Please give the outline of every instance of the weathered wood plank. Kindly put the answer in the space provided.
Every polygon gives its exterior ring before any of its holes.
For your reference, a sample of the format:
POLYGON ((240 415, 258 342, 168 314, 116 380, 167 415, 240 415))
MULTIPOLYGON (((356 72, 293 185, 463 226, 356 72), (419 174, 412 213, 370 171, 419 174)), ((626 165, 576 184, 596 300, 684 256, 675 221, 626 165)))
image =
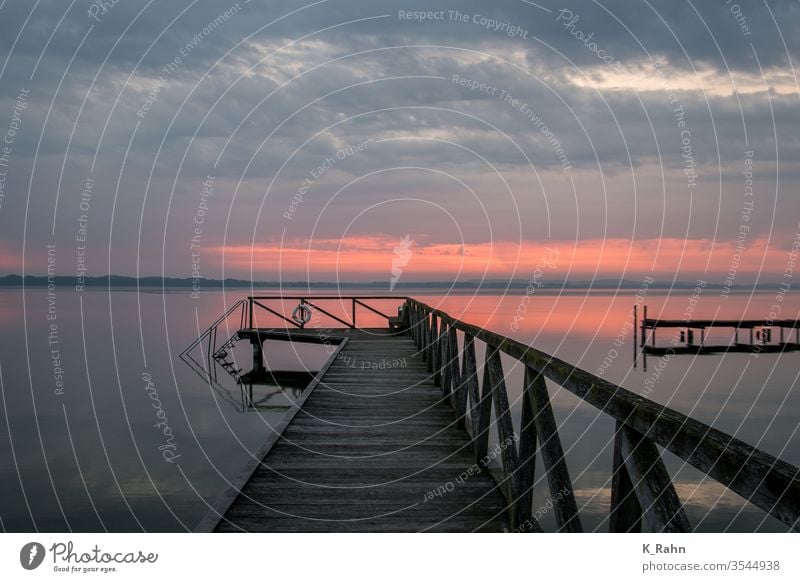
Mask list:
MULTIPOLYGON (((409 367, 364 370, 348 368, 342 358, 333 363, 284 434, 257 467, 216 528, 220 531, 501 531, 508 528, 506 501, 488 472, 474 465, 472 444, 466 433, 457 426, 449 403, 434 386, 415 341, 410 335, 372 336, 353 330, 342 354, 378 358, 400 355, 409 359, 409 367)), ((441 326, 439 348, 448 349, 449 337, 445 326, 441 326)), ((449 361, 440 354, 440 363, 449 361)))

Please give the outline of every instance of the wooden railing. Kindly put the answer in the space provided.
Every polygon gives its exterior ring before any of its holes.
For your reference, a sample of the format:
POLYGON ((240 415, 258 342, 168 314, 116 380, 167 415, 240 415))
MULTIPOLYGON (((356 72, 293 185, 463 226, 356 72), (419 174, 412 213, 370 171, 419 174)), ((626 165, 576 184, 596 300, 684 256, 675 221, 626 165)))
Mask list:
POLYGON ((491 426, 496 426, 499 443, 511 443, 502 447, 500 470, 493 475, 500 485, 508 504, 513 530, 541 530, 532 512, 535 459, 538 451, 544 465, 559 531, 582 532, 581 521, 549 396, 547 380, 552 381, 615 419, 609 526, 611 532, 656 531, 674 532, 691 531, 691 526, 657 447, 663 447, 797 531, 800 523, 800 470, 727 434, 613 384, 543 352, 477 326, 469 324, 409 297, 405 305, 411 334, 427 362, 430 372, 455 411, 456 422, 470 434, 476 461, 486 458, 491 426), (513 357, 525 366, 520 429, 514 431, 501 353, 513 357), (480 383, 475 345, 479 341, 485 344, 485 359, 480 383))
POLYGON ((228 320, 232 317, 238 320, 238 327, 233 327, 237 331, 244 328, 247 317, 248 304, 245 298, 237 301, 229 308, 190 344, 181 352, 180 357, 185 360, 188 358, 200 367, 200 363, 192 356, 192 352, 199 346, 202 346, 204 341, 207 341, 206 355, 209 362, 216 352, 218 348, 217 341, 218 331, 221 326, 229 327, 228 320))
POLYGON ((391 300, 399 303, 409 299, 403 296, 360 296, 320 295, 318 296, 251 296, 246 299, 248 306, 246 322, 248 327, 254 327, 254 319, 256 311, 260 309, 267 312, 292 326, 302 329, 306 326, 302 321, 296 321, 276 307, 270 307, 269 302, 296 302, 299 307, 305 306, 348 328, 358 328, 357 317, 359 309, 364 309, 389 321, 393 316, 382 312, 365 302, 373 300, 391 300), (321 307, 325 302, 344 303, 350 303, 349 313, 337 315, 328 310, 334 309, 329 306, 321 307))
MULTIPOLYGON (((266 295, 264 296, 251 296, 238 300, 181 352, 180 357, 192 365, 205 370, 214 376, 215 372, 212 360, 231 347, 236 340, 240 331, 256 327, 257 313, 263 311, 298 329, 304 329, 307 322, 295 321, 290 315, 280 311, 285 302, 295 303, 300 307, 304 306, 319 313, 324 318, 348 328, 354 329, 358 327, 357 316, 360 310, 366 310, 384 319, 389 323, 398 317, 382 312, 366 301, 389 300, 401 303, 409 299, 404 296, 344 296, 334 295, 300 296, 266 295), (340 317, 330 311, 333 307, 327 304, 332 303, 349 303, 349 313, 340 317), (205 346, 205 367, 192 355, 198 347, 205 346), (218 333, 221 327, 228 331, 231 327, 232 318, 234 333, 220 343, 218 333), (280 306, 269 304, 279 302, 280 306)), ((312 322, 320 323, 319 317, 312 322)))

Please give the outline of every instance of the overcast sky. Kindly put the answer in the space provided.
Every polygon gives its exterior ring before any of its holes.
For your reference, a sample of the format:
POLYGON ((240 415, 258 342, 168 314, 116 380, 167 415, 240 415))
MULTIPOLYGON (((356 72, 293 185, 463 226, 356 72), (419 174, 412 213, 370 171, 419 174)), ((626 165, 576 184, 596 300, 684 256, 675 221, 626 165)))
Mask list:
POLYGON ((644 277, 722 282, 782 281, 800 220, 800 91, 794 67, 800 60, 800 3, 790 2, 578 1, 417 2, 324 0, 312 3, 277 1, 120 0, 116 2, 0 0, 0 272, 45 273, 49 255, 59 274, 128 274, 300 280, 389 280, 395 270, 409 281, 480 277, 529 279, 539 266, 546 278, 644 277))

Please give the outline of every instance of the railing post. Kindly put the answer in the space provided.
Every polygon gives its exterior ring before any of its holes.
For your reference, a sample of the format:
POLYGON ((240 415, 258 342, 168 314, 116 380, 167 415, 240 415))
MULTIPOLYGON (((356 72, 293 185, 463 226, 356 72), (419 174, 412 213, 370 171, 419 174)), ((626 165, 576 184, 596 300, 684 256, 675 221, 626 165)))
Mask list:
POLYGON ((421 337, 419 327, 419 315, 418 306, 409 304, 409 308, 408 312, 409 318, 409 325, 412 332, 412 337, 415 342, 415 346, 419 349, 421 344, 420 339, 421 337))
POLYGON ((518 528, 521 524, 517 513, 518 493, 517 487, 518 479, 517 471, 518 467, 518 461, 516 445, 517 438, 514 432, 501 358, 499 348, 487 348, 487 358, 486 363, 493 405, 494 405, 498 438, 503 471, 503 480, 501 484, 505 491, 510 513, 512 528, 518 528))
POLYGON ((426 368, 428 372, 432 372, 432 359, 431 346, 433 339, 432 328, 434 316, 432 312, 426 312, 424 316, 424 343, 422 348, 425 354, 426 368))
POLYGON ((518 456, 517 483, 516 488, 518 496, 515 510, 516 520, 515 530, 520 531, 524 526, 525 532, 535 528, 532 512, 533 490, 535 478, 536 447, 537 441, 534 411, 531 398, 529 398, 527 387, 533 380, 534 370, 526 365, 522 399, 522 407, 518 456))
POLYGON ((449 377, 448 362, 447 325, 443 319, 440 320, 439 334, 437 340, 437 360, 438 364, 435 376, 443 395, 449 395, 449 377))
POLYGON ((406 299, 404 306, 404 311, 409 334, 414 341, 417 346, 417 340, 415 324, 416 315, 416 311, 414 306, 406 299))
POLYGON ((351 304, 352 322, 352 328, 356 330, 356 302, 355 297, 352 297, 351 300, 352 306, 351 304))
POLYGON ((430 358, 428 366, 428 371, 432 373, 434 384, 438 384, 438 376, 437 372, 438 366, 437 358, 438 346, 438 319, 436 315, 432 314, 430 331, 431 335, 431 339, 428 350, 429 350, 430 358))
POLYGON ((637 341, 636 334, 637 336, 638 318, 638 306, 634 303, 633 310, 633 335, 632 333, 633 341, 633 363, 635 369, 638 364, 638 356, 637 341))
POLYGON ((437 340, 437 373, 438 382, 444 395, 448 393, 449 387, 448 383, 449 379, 448 368, 447 370, 448 360, 447 329, 447 325, 443 318, 440 318, 439 333, 437 340))
POLYGON ((457 427, 464 428, 467 396, 466 391, 466 385, 464 382, 464 375, 465 371, 462 362, 462 358, 459 357, 457 331, 454 325, 450 329, 449 341, 451 354, 452 376, 452 391, 451 402, 455 411, 457 427))
POLYGON ((415 321, 414 326, 416 331, 417 343, 417 347, 423 357, 425 357, 424 349, 425 347, 425 339, 426 331, 423 325, 423 317, 422 308, 418 306, 415 306, 414 315, 415 321))
POLYGON ((488 363, 490 352, 493 348, 487 344, 483 372, 483 376, 481 394, 478 404, 478 421, 474 436, 474 449, 476 462, 480 463, 487 455, 488 451, 488 443, 492 404, 492 385, 488 363))
POLYGON ((430 362, 430 356, 428 352, 429 336, 429 326, 428 315, 421 306, 419 309, 419 319, 418 324, 420 327, 420 337, 421 339, 419 348, 424 360, 428 363, 430 362))
POLYGON ((414 320, 413 327, 415 331, 416 346, 419 351, 422 351, 424 347, 424 329, 422 326, 422 314, 420 306, 414 306, 413 314, 414 320))
POLYGON ((620 421, 616 421, 613 456, 613 466, 609 523, 609 529, 610 533, 624 532, 637 533, 641 532, 641 522, 642 510, 625 464, 622 451, 623 425, 620 421))
POLYGON ((620 431, 620 452, 647 524, 653 531, 664 532, 687 532, 692 530, 670 478, 655 444, 640 433, 623 425, 620 431))
POLYGON ((253 301, 254 301, 252 296, 250 296, 249 298, 248 296, 249 304, 249 311, 248 309, 249 315, 249 320, 248 325, 249 329, 253 329, 253 301))
POLYGON ((462 369, 462 384, 464 392, 464 398, 469 400, 469 404, 464 407, 469 409, 464 413, 470 415, 471 427, 472 434, 470 436, 474 437, 478 428, 479 420, 480 388, 477 373, 477 365, 474 342, 474 338, 471 334, 464 333, 464 359, 462 369))
POLYGON ((572 483, 565 460, 556 422, 552 409, 544 376, 534 371, 528 378, 526 385, 527 397, 531 399, 540 451, 548 479, 551 498, 556 511, 555 515, 559 531, 580 532, 582 528, 573 489, 572 483))

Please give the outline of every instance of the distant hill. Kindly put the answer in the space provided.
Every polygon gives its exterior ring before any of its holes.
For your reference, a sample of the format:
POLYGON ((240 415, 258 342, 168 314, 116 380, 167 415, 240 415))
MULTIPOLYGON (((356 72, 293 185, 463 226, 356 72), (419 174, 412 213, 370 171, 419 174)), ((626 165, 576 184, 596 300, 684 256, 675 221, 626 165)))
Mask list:
MULTIPOLYGON (((84 277, 83 286, 94 288, 192 288, 196 283, 201 289, 218 288, 299 289, 339 289, 388 291, 389 281, 356 282, 298 281, 283 282, 271 281, 252 281, 233 278, 223 279, 202 279, 150 276, 139 278, 119 275, 84 277)), ((523 280, 509 281, 494 279, 481 281, 470 280, 453 283, 444 281, 400 281, 394 286, 395 291, 424 289, 447 290, 503 290, 508 289, 525 290, 530 282, 523 280)), ((537 290, 584 289, 612 290, 617 289, 639 289, 642 282, 634 280, 598 279, 593 281, 538 281, 537 290)), ((0 277, 0 287, 46 287, 49 282, 47 276, 25 275, 10 274, 0 277)), ((695 289, 695 281, 662 282, 656 281, 649 285, 649 289, 695 289)), ((51 281, 58 287, 75 287, 77 280, 74 276, 56 276, 51 281)), ((733 290, 745 290, 774 289, 776 284, 763 283, 755 287, 746 285, 734 285, 733 290)), ((723 285, 709 283, 705 289, 721 289, 723 285)))

